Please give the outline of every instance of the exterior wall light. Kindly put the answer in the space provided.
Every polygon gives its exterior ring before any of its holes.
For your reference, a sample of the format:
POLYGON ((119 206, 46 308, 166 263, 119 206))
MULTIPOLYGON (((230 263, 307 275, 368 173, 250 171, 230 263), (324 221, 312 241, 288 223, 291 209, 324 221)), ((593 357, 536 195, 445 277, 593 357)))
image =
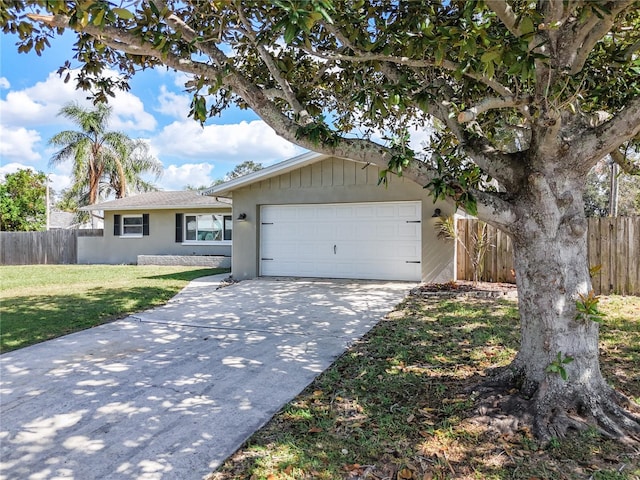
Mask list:
POLYGON ((237 218, 238 221, 245 221, 247 220, 247 216, 246 213, 240 213, 237 218))
POLYGON ((433 213, 432 218, 436 218, 441 216, 441 209, 437 208, 436 208, 433 213))

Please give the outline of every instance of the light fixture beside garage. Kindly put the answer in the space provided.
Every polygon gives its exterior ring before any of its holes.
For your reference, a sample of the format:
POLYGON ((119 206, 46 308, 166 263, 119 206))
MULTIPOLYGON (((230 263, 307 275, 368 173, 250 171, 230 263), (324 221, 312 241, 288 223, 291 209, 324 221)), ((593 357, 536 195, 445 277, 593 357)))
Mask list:
POLYGON ((245 213, 240 213, 237 218, 238 221, 246 221, 247 219, 247 214, 245 213))
POLYGON ((433 213, 432 218, 436 218, 441 216, 441 209, 437 208, 436 208, 433 213))

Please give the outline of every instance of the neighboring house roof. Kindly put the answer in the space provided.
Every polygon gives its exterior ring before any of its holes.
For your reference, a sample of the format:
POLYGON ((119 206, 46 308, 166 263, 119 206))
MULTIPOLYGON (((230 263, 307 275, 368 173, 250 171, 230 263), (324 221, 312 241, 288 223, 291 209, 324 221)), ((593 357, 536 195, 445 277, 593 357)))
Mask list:
POLYGON ((222 201, 218 201, 217 197, 204 195, 198 191, 154 191, 105 202, 89 206, 82 207, 80 210, 96 210, 109 211, 138 210, 142 209, 149 210, 183 209, 197 209, 205 207, 224 208, 230 208, 231 204, 230 200, 222 201))
POLYGON ((312 152, 307 153, 291 158, 260 170, 237 178, 202 191, 202 195, 232 197, 231 192, 237 189, 251 184, 260 181, 286 173, 317 162, 329 157, 329 155, 312 152))
POLYGON ((60 211, 51 209, 49 213, 49 229, 68 229, 75 228, 77 225, 75 221, 75 214, 71 212, 60 211))

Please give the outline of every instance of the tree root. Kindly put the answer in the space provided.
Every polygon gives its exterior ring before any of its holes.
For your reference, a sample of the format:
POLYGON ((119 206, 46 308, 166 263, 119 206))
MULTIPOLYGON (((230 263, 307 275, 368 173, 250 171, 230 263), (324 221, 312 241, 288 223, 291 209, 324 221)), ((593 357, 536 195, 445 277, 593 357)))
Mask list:
POLYGON ((569 384, 560 380, 550 383, 543 382, 532 388, 533 384, 523 379, 523 372, 513 366, 503 369, 473 390, 478 397, 475 421, 504 434, 514 434, 523 427, 529 428, 544 445, 554 438, 562 438, 570 431, 584 431, 592 428, 603 436, 628 445, 636 446, 640 445, 640 407, 621 393, 616 391, 603 381, 598 381, 593 384, 569 384))

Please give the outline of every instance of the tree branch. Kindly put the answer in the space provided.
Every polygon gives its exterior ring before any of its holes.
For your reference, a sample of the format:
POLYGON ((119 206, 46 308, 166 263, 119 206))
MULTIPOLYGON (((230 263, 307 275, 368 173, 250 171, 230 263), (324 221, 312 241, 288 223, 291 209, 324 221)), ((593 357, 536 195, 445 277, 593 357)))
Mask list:
POLYGON ((602 39, 611 29, 618 14, 633 4, 634 0, 620 0, 612 3, 610 13, 606 14, 600 10, 601 19, 593 13, 581 27, 574 33, 575 24, 569 22, 563 26, 567 38, 573 38, 572 42, 564 47, 564 52, 566 52, 566 58, 562 63, 568 70, 568 75, 574 75, 581 71, 589 55, 596 43, 602 39))
POLYGON ((507 154, 499 151, 485 139, 481 137, 466 138, 463 144, 464 151, 483 172, 495 179, 504 187, 509 191, 515 190, 524 177, 524 167, 517 154, 507 154))
POLYGON ((610 155, 613 161, 618 164, 623 172, 629 175, 640 175, 640 162, 636 163, 630 159, 627 155, 624 154, 618 149, 611 151, 610 155))
POLYGON ((458 121, 461 123, 467 123, 476 120, 479 115, 490 110, 508 108, 517 108, 526 112, 526 109, 521 109, 519 108, 526 105, 530 102, 530 98, 523 98, 517 99, 513 97, 506 97, 504 98, 486 98, 474 106, 462 112, 458 116, 458 121))
POLYGON ((510 32, 517 37, 521 37, 521 33, 517 25, 517 17, 506 0, 484 0, 487 7, 492 10, 510 32))
POLYGON ((599 160, 617 149, 625 142, 639 135, 640 133, 640 97, 637 97, 628 103, 626 107, 609 120, 594 128, 586 129, 585 133, 577 138, 572 139, 572 143, 578 146, 573 153, 576 158, 580 158, 583 165, 590 166, 599 160))
POLYGON ((518 218, 514 207, 498 193, 492 192, 488 192, 477 190, 472 190, 472 194, 476 200, 477 208, 477 217, 482 220, 503 231, 509 234, 513 234, 514 230, 514 226, 518 218))
MULTIPOLYGON (((407 57, 402 57, 390 55, 375 54, 363 51, 355 50, 355 55, 342 54, 323 52, 298 46, 303 51, 318 58, 329 61, 343 61, 353 63, 378 62, 387 62, 414 68, 443 68, 450 71, 460 71, 459 65, 454 62, 448 60, 444 60, 440 63, 430 60, 418 60, 407 57)), ((512 96, 513 94, 510 89, 499 82, 484 75, 475 73, 470 71, 467 71, 462 74, 487 86, 499 94, 505 96, 512 96)))

